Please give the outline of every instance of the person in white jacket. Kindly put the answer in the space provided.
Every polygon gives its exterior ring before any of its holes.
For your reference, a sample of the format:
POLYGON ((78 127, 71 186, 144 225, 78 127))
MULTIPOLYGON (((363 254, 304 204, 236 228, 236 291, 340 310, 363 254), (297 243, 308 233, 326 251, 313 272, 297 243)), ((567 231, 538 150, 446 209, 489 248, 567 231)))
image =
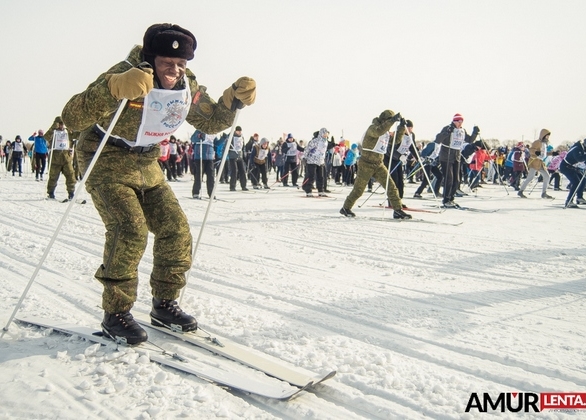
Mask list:
POLYGON ((302 187, 305 192, 307 197, 313 197, 312 190, 315 181, 319 196, 327 196, 324 191, 325 162, 325 158, 329 133, 326 128, 321 128, 317 134, 308 144, 305 149, 306 171, 306 175, 302 187))

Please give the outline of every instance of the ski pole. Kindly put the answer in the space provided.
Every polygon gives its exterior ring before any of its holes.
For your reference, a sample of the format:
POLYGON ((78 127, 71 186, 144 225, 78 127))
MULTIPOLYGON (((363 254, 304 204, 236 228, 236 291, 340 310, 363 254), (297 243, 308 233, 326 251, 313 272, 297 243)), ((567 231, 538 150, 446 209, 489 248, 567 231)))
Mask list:
MULTIPOLYGON (((416 147, 414 148, 418 161, 417 165, 419 166, 417 170, 411 172, 411 173, 407 178, 411 175, 420 170, 424 168, 423 162, 418 152, 416 147)), ((426 178, 429 186, 432 186, 431 181, 427 172, 427 171, 423 170, 424 175, 426 178)), ((432 187, 432 193, 434 194, 434 198, 437 199, 435 192, 432 187)), ((381 205, 387 200, 385 200, 379 205, 381 205)), ((398 165, 391 172, 391 173, 395 170, 398 165)))
POLYGON ((259 185, 260 185, 259 179, 254 175, 254 162, 249 162, 249 168, 246 172, 246 175, 248 179, 249 179, 255 184, 258 186, 259 185), (252 177, 254 179, 250 179, 252 177))
POLYGON ((53 153, 55 145, 55 131, 54 129, 52 135, 51 150, 49 156, 49 161, 47 165, 47 172, 49 175, 51 171, 51 167, 53 160, 53 153))
MULTIPOLYGON (((417 147, 413 147, 414 150, 418 161, 419 169, 424 169, 424 165, 419 152, 418 153, 417 147)), ((423 170, 424 175, 427 180, 429 186, 431 187, 432 185, 429 175, 427 171, 423 170)), ((434 196, 434 200, 437 200, 438 198, 436 195, 434 188, 432 188, 432 192, 434 196)))
POLYGON ((27 150, 23 157, 23 168, 27 178, 30 178, 31 174, 31 171, 28 170, 26 163, 26 159, 27 157, 30 161, 30 164, 33 169, 33 173, 34 171, 34 159, 33 159, 28 155, 29 151, 27 150))
POLYGON ((69 202, 69 204, 58 225, 31 277, 26 287, 21 296, 0 336, 1 339, 7 331, 17 312, 21 306, 27 294, 39 272, 51 249, 74 204, 75 204, 80 191, 85 184, 102 151, 105 146, 110 135, 127 103, 128 99, 124 98, 121 102, 109 126, 109 127, 101 141, 77 189, 75 189, 74 196, 69 202))
POLYGON ((306 173, 306 176, 300 187, 298 187, 298 189, 300 188, 304 188, 303 187, 309 180, 309 176, 308 178, 306 173))
POLYGON ((370 193, 370 194, 361 205, 358 206, 358 208, 360 208, 371 198, 373 194, 375 194, 382 185, 380 183, 375 190, 370 193))
MULTIPOLYGON (((182 302, 191 272, 196 255, 203 233, 210 210, 214 201, 213 197, 215 196, 218 183, 214 181, 214 186, 212 190, 211 198, 208 203, 200 228, 198 236, 192 254, 192 263, 186 274, 185 285, 180 293, 179 304, 182 302)), ((227 145, 231 144, 235 130, 240 111, 240 109, 237 109, 235 115, 228 139, 227 140, 227 145)), ((225 147, 222 157, 219 172, 222 173, 226 162, 229 151, 229 147, 225 147)))
POLYGON ((203 181, 203 141, 200 137, 199 153, 200 157, 199 162, 199 172, 200 178, 199 177, 200 184, 200 188, 199 186, 200 191, 199 196, 200 200, 202 197, 202 193, 203 187, 202 189, 203 181))
POLYGON ((408 179, 410 178, 418 172, 423 169, 419 162, 418 162, 409 173, 408 175, 407 173, 406 179, 408 179))
POLYGON ((471 181, 467 184, 470 191, 473 192, 472 186, 475 185, 476 181, 481 177, 482 172, 482 168, 481 170, 477 171, 477 173, 471 181))
POLYGON ((495 172, 496 170, 497 179, 499 180, 499 184, 504 188, 507 195, 510 195, 508 190, 502 178, 500 172, 499 174, 498 165, 493 161, 491 161, 494 167, 495 172))
POLYGON ((536 175, 536 180, 529 192, 528 195, 532 195, 531 194, 539 182, 539 180, 540 172, 536 172, 535 177, 536 175))
MULTIPOLYGON (((390 171, 387 170, 387 174, 385 186, 385 192, 388 196, 388 186, 390 181, 392 181, 391 176, 392 172, 401 165, 402 165, 403 162, 399 160, 398 164, 390 171)), ((382 218, 384 218, 385 214, 386 207, 387 206, 383 207, 383 214, 382 218)), ((390 159, 391 159, 390 155, 389 158, 390 159)), ((394 138, 393 141, 395 140, 394 138)))

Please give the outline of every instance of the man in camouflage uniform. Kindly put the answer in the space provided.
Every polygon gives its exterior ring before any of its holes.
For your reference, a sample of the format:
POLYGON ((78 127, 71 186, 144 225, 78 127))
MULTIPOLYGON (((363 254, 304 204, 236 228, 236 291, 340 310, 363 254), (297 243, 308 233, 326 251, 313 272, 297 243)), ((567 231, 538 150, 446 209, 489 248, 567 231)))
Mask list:
POLYGON ((49 140, 51 150, 49 153, 50 158, 49 167, 49 177, 47 185, 47 190, 48 198, 55 199, 55 191, 61 172, 64 176, 66 181, 66 186, 69 201, 73 198, 75 191, 76 179, 73 167, 73 152, 72 133, 65 127, 61 116, 57 116, 54 121, 52 127, 45 133, 45 138, 49 140))
POLYGON ((87 180, 87 189, 106 227, 106 239, 102 264, 94 275, 104 286, 102 305, 105 312, 102 329, 109 336, 134 345, 144 341, 148 336, 129 312, 137 298, 138 266, 146 247, 148 231, 154 233, 153 266, 150 281, 153 297, 151 319, 153 323, 184 331, 197 329, 197 321, 179 308, 176 300, 186 283, 185 274, 192 264, 192 239, 187 219, 157 162, 160 155, 159 142, 171 135, 184 120, 204 132, 212 134, 226 129, 233 123, 236 109, 254 103, 256 84, 252 78, 242 77, 226 89, 218 104, 212 100, 186 65, 194 56, 197 41, 189 30, 170 24, 154 24, 146 30, 142 47, 135 46, 127 58, 99 76, 85 91, 72 97, 63 110, 63 119, 70 129, 81 131, 77 146, 78 160, 84 174, 122 99, 127 98, 128 102, 104 148, 87 180), (153 122, 158 130, 151 128, 153 122))
MULTIPOLYGON (((362 195, 371 177, 373 177, 383 186, 387 185, 387 178, 388 180, 387 197, 394 210, 393 217, 403 219, 410 219, 412 216, 404 212, 398 190, 392 179, 388 175, 388 169, 383 162, 383 158, 387 148, 390 137, 389 131, 393 124, 401 119, 400 113, 395 114, 392 110, 385 110, 377 117, 373 119, 372 123, 367 130, 362 141, 362 153, 358 165, 357 177, 354 183, 354 187, 346 199, 340 213, 348 217, 355 217, 355 215, 351 210, 355 203, 362 195)), ((405 124, 401 124, 394 137, 396 139, 402 139, 405 128, 405 124)))

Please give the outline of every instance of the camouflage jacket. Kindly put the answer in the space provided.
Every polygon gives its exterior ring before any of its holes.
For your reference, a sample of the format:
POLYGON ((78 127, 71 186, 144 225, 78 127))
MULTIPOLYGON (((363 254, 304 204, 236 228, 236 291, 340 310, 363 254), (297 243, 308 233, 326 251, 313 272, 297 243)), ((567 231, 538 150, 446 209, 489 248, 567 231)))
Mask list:
MULTIPOLYGON (((362 144, 361 162, 372 163, 374 164, 382 162, 385 155, 371 151, 375 148, 377 142, 380 136, 388 132, 394 123, 388 120, 382 121, 377 117, 375 117, 366 132, 363 139, 362 144)), ((405 130, 405 126, 399 126, 395 135, 394 138, 402 139, 405 130)), ((392 135, 389 141, 394 141, 392 135)))
MULTIPOLYGON (((122 73, 137 65, 143 61, 141 46, 134 46, 127 59, 115 65, 89 85, 85 91, 73 96, 65 106, 62 112, 62 117, 65 124, 70 130, 81 131, 79 148, 87 152, 96 151, 100 140, 92 129, 96 123, 107 130, 113 116, 117 110, 120 103, 110 92, 105 76, 109 74, 122 73)), ((206 92, 206 88, 198 84, 194 75, 190 70, 186 68, 186 77, 190 86, 192 102, 186 121, 195 127, 208 134, 213 134, 230 127, 234 119, 235 113, 226 108, 223 102, 217 103, 211 99, 206 92)), ((143 110, 143 97, 133 101, 128 101, 115 126, 112 135, 118 136, 131 141, 135 140, 141 123, 143 110)), ((147 154, 157 159, 160 154, 160 149, 158 146, 147 154)), ((179 82, 174 89, 184 89, 184 82, 179 82)))

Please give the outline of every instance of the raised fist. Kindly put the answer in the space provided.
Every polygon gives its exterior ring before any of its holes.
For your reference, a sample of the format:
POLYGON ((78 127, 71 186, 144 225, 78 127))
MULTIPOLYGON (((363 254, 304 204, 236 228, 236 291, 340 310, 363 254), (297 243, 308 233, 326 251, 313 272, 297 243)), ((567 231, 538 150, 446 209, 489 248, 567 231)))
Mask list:
POLYGON ((153 88, 154 84, 153 70, 150 68, 145 68, 141 69, 137 68, 132 68, 125 72, 117 74, 107 74, 105 77, 108 82, 108 86, 113 97, 119 100, 125 98, 131 100, 146 96, 153 88))
POLYGON ((224 92, 222 97, 225 106, 233 111, 243 108, 245 106, 251 105, 255 102, 256 94, 256 84, 255 80, 249 77, 241 77, 228 88, 224 92))

